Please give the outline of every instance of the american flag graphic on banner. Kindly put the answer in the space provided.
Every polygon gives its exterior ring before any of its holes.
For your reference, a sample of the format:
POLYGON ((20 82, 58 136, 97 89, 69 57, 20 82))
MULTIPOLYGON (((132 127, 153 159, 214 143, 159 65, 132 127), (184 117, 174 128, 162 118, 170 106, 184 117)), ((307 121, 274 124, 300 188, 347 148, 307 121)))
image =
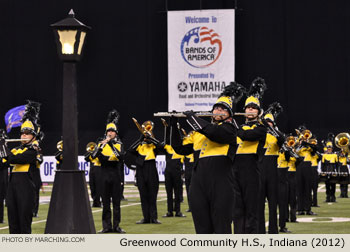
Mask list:
POLYGON ((219 34, 214 31, 214 30, 207 27, 196 27, 187 32, 184 37, 181 43, 181 53, 184 60, 190 65, 197 68, 203 68, 211 65, 215 63, 219 58, 221 54, 222 50, 222 43, 219 34))

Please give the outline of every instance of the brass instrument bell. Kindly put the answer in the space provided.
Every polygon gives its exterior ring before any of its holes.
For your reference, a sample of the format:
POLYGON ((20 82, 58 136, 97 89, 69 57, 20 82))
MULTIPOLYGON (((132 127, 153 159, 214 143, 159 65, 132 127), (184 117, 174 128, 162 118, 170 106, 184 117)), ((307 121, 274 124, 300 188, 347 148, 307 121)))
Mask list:
POLYGON ((91 152, 91 153, 96 149, 97 145, 95 142, 89 142, 86 146, 86 150, 87 152, 91 152))

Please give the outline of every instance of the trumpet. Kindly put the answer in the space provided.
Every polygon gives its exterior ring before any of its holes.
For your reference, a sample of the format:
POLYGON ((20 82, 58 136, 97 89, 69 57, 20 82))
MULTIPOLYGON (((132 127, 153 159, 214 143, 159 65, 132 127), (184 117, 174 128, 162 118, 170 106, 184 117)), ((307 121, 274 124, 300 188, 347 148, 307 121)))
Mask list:
POLYGON ((293 148, 296 144, 296 140, 294 136, 289 136, 287 137, 285 142, 288 147, 293 148))
POLYGON ((154 123, 151 121, 145 121, 141 126, 135 118, 132 118, 132 120, 133 120, 135 124, 138 129, 143 135, 148 136, 154 137, 153 133, 152 131, 154 127, 154 123))
MULTIPOLYGON (((172 117, 170 116, 179 117, 186 117, 186 115, 182 112, 158 112, 153 114, 155 115, 153 116, 158 117, 172 117)), ((217 113, 216 114, 209 112, 195 112, 195 116, 203 117, 220 116, 225 116, 225 114, 221 114, 217 113)), ((235 116, 240 116, 253 115, 257 115, 253 113, 234 113, 235 116)))
POLYGON ((94 152, 95 148, 96 150, 97 144, 94 142, 89 142, 86 146, 86 151, 91 153, 94 152))
POLYGON ((60 140, 57 144, 56 146, 58 150, 58 151, 62 152, 63 150, 63 140, 60 140))

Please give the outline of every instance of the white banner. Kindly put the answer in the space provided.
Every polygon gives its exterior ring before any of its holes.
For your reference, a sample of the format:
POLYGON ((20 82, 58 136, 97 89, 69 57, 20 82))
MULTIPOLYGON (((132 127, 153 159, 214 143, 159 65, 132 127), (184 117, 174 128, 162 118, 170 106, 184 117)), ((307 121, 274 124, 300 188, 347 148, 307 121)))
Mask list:
MULTIPOLYGON (((54 182, 54 178, 56 169, 56 160, 54 156, 44 156, 44 160, 40 167, 41 178, 43 182, 54 182)), ((158 171, 159 177, 159 181, 163 182, 164 180, 164 171, 166 166, 165 155, 161 155, 156 157, 156 164, 158 171)), ((79 170, 84 170, 85 172, 85 177, 87 182, 89 182, 90 163, 85 161, 83 156, 78 156, 78 166, 79 170)), ((125 182, 133 182, 134 180, 135 171, 129 169, 125 164, 124 168, 125 178, 125 182)))
POLYGON ((175 110, 180 111, 192 110, 197 111, 207 111, 211 110, 223 88, 231 82, 235 80, 235 11, 230 9, 228 10, 207 10, 185 11, 168 11, 168 94, 169 102, 168 107, 169 111, 175 110))

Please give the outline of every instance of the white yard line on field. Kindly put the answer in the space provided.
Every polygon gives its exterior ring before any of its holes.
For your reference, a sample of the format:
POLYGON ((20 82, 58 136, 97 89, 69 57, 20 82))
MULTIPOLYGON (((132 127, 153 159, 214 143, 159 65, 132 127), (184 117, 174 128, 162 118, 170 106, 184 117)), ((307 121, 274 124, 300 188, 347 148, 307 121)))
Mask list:
MULTIPOLYGON (((130 206, 140 205, 142 203, 131 203, 133 204, 123 205, 120 207, 122 208, 130 206)), ((46 220, 41 220, 33 222, 32 221, 32 225, 34 224, 46 222, 46 220)), ((92 213, 94 213, 101 212, 102 210, 102 208, 97 210, 92 211, 92 213)), ((6 227, 1 227, 0 230, 4 230, 9 228, 9 226, 4 226, 6 227)), ((167 198, 162 198, 158 200, 156 201, 165 201, 166 199, 167 198)))

